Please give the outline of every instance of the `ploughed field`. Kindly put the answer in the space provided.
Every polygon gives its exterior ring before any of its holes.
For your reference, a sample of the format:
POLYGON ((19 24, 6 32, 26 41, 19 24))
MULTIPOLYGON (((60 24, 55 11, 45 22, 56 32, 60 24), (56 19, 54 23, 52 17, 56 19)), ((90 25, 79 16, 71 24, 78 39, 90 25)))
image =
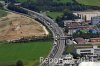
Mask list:
POLYGON ((1 17, 0 20, 0 41, 7 40, 8 41, 13 40, 17 40, 24 37, 25 38, 27 38, 37 36, 37 37, 40 36, 47 36, 48 34, 48 32, 46 28, 41 24, 35 20, 30 18, 23 15, 21 15, 13 13, 8 13, 8 15, 4 17, 1 17))

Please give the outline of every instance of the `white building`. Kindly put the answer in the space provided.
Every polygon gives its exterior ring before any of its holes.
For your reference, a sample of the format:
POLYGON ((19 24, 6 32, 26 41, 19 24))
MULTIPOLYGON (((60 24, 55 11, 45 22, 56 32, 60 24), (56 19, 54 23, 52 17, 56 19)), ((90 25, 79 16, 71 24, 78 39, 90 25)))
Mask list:
POLYGON ((64 57, 62 59, 61 63, 58 63, 58 66, 74 66, 75 64, 75 60, 71 54, 69 54, 64 57))
POLYGON ((92 17, 100 16, 100 11, 88 11, 86 12, 76 12, 72 13, 74 14, 81 17, 83 19, 85 19, 86 16, 86 20, 89 21, 90 21, 92 17))
POLYGON ((76 22, 80 22, 78 23, 83 22, 85 21, 82 19, 76 19, 74 20, 64 20, 64 26, 65 26, 69 23, 76 22))
POLYGON ((83 62, 78 65, 79 66, 100 66, 100 62, 83 62))
POLYGON ((81 48, 77 49, 79 48, 76 49, 76 53, 82 55, 94 55, 95 54, 100 55, 100 48, 96 47, 98 46, 93 46, 93 48, 81 48))

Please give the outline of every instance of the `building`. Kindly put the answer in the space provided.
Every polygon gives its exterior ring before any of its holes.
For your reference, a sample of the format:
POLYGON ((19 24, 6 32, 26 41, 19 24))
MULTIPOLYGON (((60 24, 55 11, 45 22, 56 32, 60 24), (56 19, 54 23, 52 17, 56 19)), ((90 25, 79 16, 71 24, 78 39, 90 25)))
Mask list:
POLYGON ((90 38, 90 42, 100 42, 100 38, 90 38))
POLYGON ((21 3, 16 3, 13 5, 17 6, 21 6, 21 3))
POLYGON ((63 23, 64 21, 64 26, 65 26, 69 23, 80 23, 85 21, 81 19, 76 19, 74 20, 64 20, 63 23))
POLYGON ((100 55, 100 48, 96 47, 98 46, 92 46, 94 47, 86 48, 88 47, 80 48, 76 48, 76 52, 77 54, 86 56, 87 55, 94 55, 95 54, 100 55))
POLYGON ((97 17, 92 17, 91 20, 91 24, 94 25, 100 25, 100 16, 95 16, 97 17))
POLYGON ((66 26, 69 30, 68 35, 71 35, 77 31, 78 26, 82 25, 81 24, 77 22, 69 22, 65 24, 67 25, 66 26))
POLYGON ((67 54, 67 55, 63 57, 61 63, 60 62, 55 66, 75 66, 75 60, 71 54, 67 54))
POLYGON ((77 44, 85 44, 86 43, 85 39, 78 37, 80 38, 76 38, 74 39, 77 44))
POLYGON ((83 62, 78 65, 79 66, 100 66, 100 62, 83 62))
POLYGON ((93 29, 93 26, 79 26, 78 29, 82 30, 86 30, 93 29))
POLYGON ((82 18, 81 19, 85 20, 86 17, 86 21, 91 21, 92 16, 93 17, 100 16, 100 11, 88 11, 86 12, 74 12, 73 15, 74 13, 77 17, 78 15, 82 18))

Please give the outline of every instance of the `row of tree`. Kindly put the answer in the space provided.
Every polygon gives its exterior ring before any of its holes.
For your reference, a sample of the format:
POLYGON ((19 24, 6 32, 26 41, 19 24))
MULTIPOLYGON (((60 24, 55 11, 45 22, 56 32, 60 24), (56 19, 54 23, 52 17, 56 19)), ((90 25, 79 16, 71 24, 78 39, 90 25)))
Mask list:
POLYGON ((60 11, 60 12, 67 8, 74 11, 82 11, 87 9, 87 7, 83 5, 78 4, 73 2, 72 4, 72 2, 64 3, 59 3, 55 2, 52 0, 36 0, 36 2, 35 3, 28 1, 23 3, 22 6, 28 8, 32 9, 33 10, 38 9, 40 11, 60 11))
POLYGON ((100 33, 94 33, 96 34, 92 33, 85 33, 79 32, 81 33, 74 33, 73 36, 74 38, 81 37, 85 39, 93 38, 97 38, 100 37, 100 33))
MULTIPOLYGON (((100 10, 100 7, 96 6, 92 6, 80 4, 75 0, 71 0, 74 2, 60 3, 55 2, 52 0, 36 0, 36 2, 31 1, 33 0, 28 0, 25 2, 23 2, 21 6, 28 8, 32 10, 39 11, 61 11, 59 12, 65 11, 63 10, 67 8, 70 9, 72 11, 82 11, 90 9, 96 10, 100 10)), ((17 3, 17 0, 5 0, 6 2, 17 3)))

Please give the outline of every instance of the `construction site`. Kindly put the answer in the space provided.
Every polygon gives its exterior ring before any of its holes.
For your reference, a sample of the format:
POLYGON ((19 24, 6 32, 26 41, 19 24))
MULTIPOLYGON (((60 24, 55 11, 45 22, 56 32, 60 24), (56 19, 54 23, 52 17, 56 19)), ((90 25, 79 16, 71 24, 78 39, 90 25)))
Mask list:
POLYGON ((0 20, 0 41, 9 41, 20 40, 22 38, 28 38, 36 36, 34 37, 40 37, 47 36, 49 33, 45 27, 46 26, 44 26, 40 23, 34 19, 28 17, 23 15, 12 13, 8 13, 8 15, 4 17, 1 17, 0 20))

